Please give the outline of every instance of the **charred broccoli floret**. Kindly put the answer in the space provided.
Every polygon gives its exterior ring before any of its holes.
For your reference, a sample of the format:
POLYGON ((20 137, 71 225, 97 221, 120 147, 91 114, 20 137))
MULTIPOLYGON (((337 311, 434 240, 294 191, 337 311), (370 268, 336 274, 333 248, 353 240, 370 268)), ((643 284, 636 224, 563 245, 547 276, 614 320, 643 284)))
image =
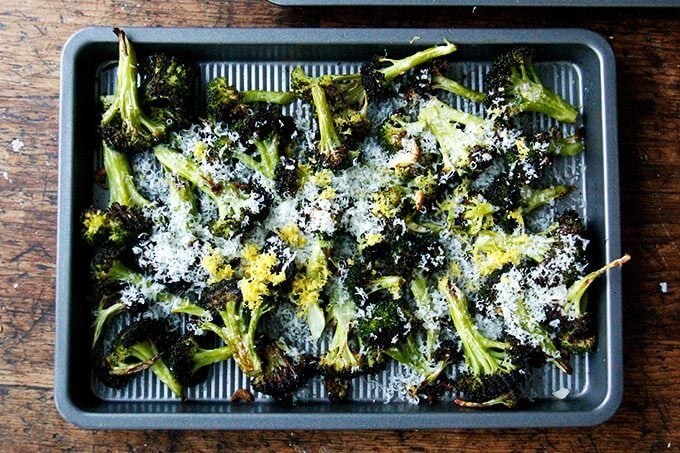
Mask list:
POLYGON ((507 108, 506 113, 510 116, 523 112, 536 112, 545 114, 558 120, 568 123, 575 123, 578 113, 577 109, 545 86, 538 77, 533 62, 534 52, 526 47, 519 47, 497 58, 493 63, 487 79, 488 92, 491 105, 499 105, 507 108))
POLYGON ((213 230, 221 234, 228 235, 239 229, 251 216, 259 214, 263 207, 264 197, 255 192, 249 193, 233 182, 229 181, 219 182, 215 181, 208 175, 202 172, 198 164, 177 151, 165 145, 157 145, 154 149, 154 154, 166 170, 187 180, 208 196, 217 206, 218 218, 213 224, 213 230), (255 206, 247 201, 253 197, 256 201, 255 206))
POLYGON ((166 124, 172 129, 181 129, 189 126, 193 119, 193 112, 192 93, 195 88, 197 72, 195 66, 182 62, 179 58, 165 54, 151 54, 144 62, 141 67, 141 73, 143 77, 141 86, 142 104, 154 115, 165 119, 166 124))
POLYGON ((173 344, 169 349, 166 362, 170 370, 181 385, 185 387, 192 387, 206 380, 209 372, 209 366, 224 361, 232 357, 233 351, 229 346, 225 346, 209 349, 201 347, 197 338, 190 334, 186 334, 173 344))
POLYGON ((167 134, 169 127, 166 121, 168 117, 168 111, 161 108, 145 111, 140 99, 137 86, 138 66, 135 52, 132 45, 126 35, 122 30, 115 27, 114 31, 118 37, 119 51, 116 90, 100 122, 100 128, 103 138, 111 147, 120 152, 133 153, 148 149, 164 139, 167 134))
POLYGON ((469 369, 458 377, 455 384, 459 392, 464 394, 463 398, 456 399, 456 404, 471 407, 482 407, 500 404, 509 407, 514 407, 518 403, 519 387, 518 367, 512 362, 510 353, 511 345, 505 342, 492 340, 482 335, 476 327, 468 309, 468 303, 464 293, 452 283, 448 276, 440 278, 438 286, 440 293, 445 296, 448 305, 451 318, 461 341, 464 359, 469 369))
POLYGON ((105 385, 116 388, 124 386, 132 375, 148 368, 178 397, 183 398, 183 389, 164 361, 161 356, 169 346, 169 340, 172 336, 168 326, 163 321, 144 319, 126 326, 118 335, 112 343, 107 353, 98 364, 96 368, 97 375, 105 385))
POLYGON ((275 341, 267 344, 260 349, 260 354, 263 364, 263 372, 254 378, 252 383, 255 390, 274 397, 278 400, 289 400, 292 394, 303 386, 316 371, 317 363, 316 359, 310 355, 295 353, 285 344, 280 341, 275 341))
POLYGON ((446 91, 476 102, 483 102, 486 98, 486 94, 467 87, 460 83, 444 75, 448 63, 442 59, 436 59, 431 61, 418 70, 414 80, 414 86, 416 90, 420 92, 429 93, 435 90, 441 90, 446 91))
POLYGON ((327 375, 323 377, 325 386, 328 394, 328 399, 332 402, 341 402, 349 400, 351 395, 351 384, 348 379, 327 375))
POLYGON ((332 110, 325 89, 324 85, 329 83, 327 79, 318 80, 308 76, 301 67, 296 67, 291 74, 291 84, 297 95, 312 102, 315 109, 319 131, 319 140, 317 146, 317 150, 323 163, 333 168, 341 168, 346 162, 348 152, 347 148, 341 139, 336 127, 332 110))
POLYGON ((252 107, 250 104, 261 103, 283 105, 289 104, 297 98, 295 92, 268 91, 262 90, 248 90, 240 91, 229 84, 227 79, 223 77, 219 77, 211 80, 208 84, 206 91, 208 116, 214 121, 222 121, 229 122, 236 118, 246 115, 252 107))
POLYGON ((142 209, 150 203, 144 198, 135 187, 129 163, 126 156, 112 149, 104 143, 103 147, 104 167, 106 171, 109 193, 108 209, 90 208, 82 214, 83 234, 85 239, 89 244, 99 247, 107 247, 122 250, 139 238, 141 234, 149 230, 151 226, 142 209))

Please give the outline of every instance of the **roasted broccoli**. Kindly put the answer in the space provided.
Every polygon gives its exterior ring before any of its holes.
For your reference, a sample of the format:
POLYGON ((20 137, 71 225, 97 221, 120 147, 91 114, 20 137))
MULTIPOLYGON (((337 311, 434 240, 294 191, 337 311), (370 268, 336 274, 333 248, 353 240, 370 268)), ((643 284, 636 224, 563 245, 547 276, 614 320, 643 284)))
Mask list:
POLYGON ((121 250, 139 238, 140 234, 149 230, 151 226, 142 209, 150 203, 144 198, 135 187, 129 163, 125 155, 112 149, 104 143, 103 147, 104 167, 106 171, 109 193, 108 208, 104 209, 90 208, 82 214, 83 233, 84 237, 89 244, 100 247, 104 246, 121 250))
POLYGON ((228 83, 227 79, 223 77, 219 77, 211 80, 208 84, 206 91, 208 116, 214 121, 221 121, 230 122, 237 118, 247 115, 248 111, 254 107, 248 104, 262 103, 269 104, 285 105, 294 101, 297 97, 294 92, 269 91, 261 90, 249 90, 239 91, 228 83))
POLYGON ((491 106, 501 106, 510 117, 522 112, 535 112, 542 113, 566 123, 575 123, 578 113, 577 109, 545 86, 541 81, 538 76, 533 64, 534 52, 526 47, 519 47, 499 57, 494 61, 487 77, 488 101, 491 106))
POLYGON ((171 343, 173 335, 168 326, 163 321, 144 319, 130 324, 121 331, 112 343, 106 354, 98 363, 95 369, 99 378, 105 385, 116 388, 123 387, 131 376, 145 369, 149 368, 162 382, 166 384, 175 395, 183 399, 183 388, 172 373, 161 356, 167 349, 171 343))
POLYGON ((169 127, 166 120, 171 119, 169 111, 162 108, 157 108, 144 110, 138 91, 138 67, 135 50, 126 35, 122 30, 115 27, 114 31, 118 37, 119 53, 116 88, 113 97, 107 100, 108 107, 102 117, 100 124, 101 133, 107 144, 119 152, 132 153, 142 151, 150 148, 161 141, 166 137, 169 127))
POLYGON ((331 275, 329 270, 327 256, 327 246, 320 238, 314 238, 310 250, 310 254, 303 268, 295 276, 292 283, 291 300, 297 307, 299 315, 306 317, 312 339, 316 340, 320 338, 326 323, 324 311, 321 305, 322 293, 331 275))
POLYGON ((519 387, 519 378, 518 367, 512 362, 511 347, 509 343, 490 339, 482 335, 475 325, 469 311, 467 299, 461 290, 456 287, 448 276, 440 278, 438 285, 439 292, 445 297, 448 304, 450 316, 461 341, 464 359, 468 369, 457 377, 455 385, 458 391, 463 393, 463 397, 455 400, 456 404, 469 407, 483 407, 501 404, 511 408, 518 403, 519 387))
POLYGON ((202 172, 198 164, 177 151, 165 145, 157 145, 154 149, 154 154, 164 167, 171 173, 179 176, 190 182, 209 197, 217 207, 218 217, 213 225, 213 230, 220 234, 228 235, 242 227, 244 222, 251 220, 251 216, 258 214, 264 209, 264 197, 259 193, 254 191, 249 193, 233 182, 229 181, 219 182, 215 181, 208 175, 202 172))
POLYGON ((296 353, 284 343, 280 341, 270 342, 259 349, 259 353, 263 363, 262 373, 254 378, 252 382, 254 390, 274 397, 278 400, 288 401, 292 394, 303 386, 316 371, 317 362, 315 358, 307 354, 296 353))
POLYGON ((207 379, 210 365, 228 360, 233 355, 233 350, 228 345, 210 349, 206 349, 200 346, 198 338, 190 334, 186 334, 171 345, 167 353, 167 357, 166 361, 169 368, 179 383, 185 387, 191 387, 200 383, 207 379))

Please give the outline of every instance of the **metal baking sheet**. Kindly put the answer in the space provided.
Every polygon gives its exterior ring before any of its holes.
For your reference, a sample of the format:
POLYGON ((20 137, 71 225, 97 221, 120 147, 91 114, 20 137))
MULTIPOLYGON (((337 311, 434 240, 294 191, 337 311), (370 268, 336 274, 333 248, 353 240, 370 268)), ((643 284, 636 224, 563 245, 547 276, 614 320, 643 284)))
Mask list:
POLYGON ((680 0, 475 0, 347 0, 268 0, 272 3, 281 6, 480 6, 510 6, 533 7, 680 7, 680 0))
MULTIPOLYGON (((89 371, 87 334, 91 320, 85 300, 89 289, 81 282, 88 265, 79 234, 79 213, 93 202, 93 193, 82 188, 92 187, 92 170, 96 165, 96 98, 111 91, 117 46, 110 28, 90 28, 75 34, 66 45, 62 56, 56 349, 55 360, 55 401, 64 418, 84 427, 147 428, 294 429, 496 427, 592 425, 606 420, 617 409, 622 393, 620 273, 613 272, 590 293, 591 305, 597 308, 599 343, 597 350, 572 360, 575 373, 567 377, 549 366, 528 378, 524 393, 535 400, 523 410, 466 410, 445 402, 432 406, 417 406, 400 401, 383 404, 385 382, 395 370, 391 367, 376 377, 354 379, 352 403, 328 404, 322 383, 316 380, 299 396, 303 401, 294 406, 279 405, 259 394, 252 405, 231 405, 228 398, 235 389, 250 385, 231 360, 214 367, 207 382, 188 391, 188 402, 181 403, 149 372, 133 380, 127 388, 115 391, 99 384, 89 371), (566 400, 554 399, 552 392, 563 387, 570 391, 566 400)), ((199 62, 203 81, 226 74, 239 88, 287 89, 289 70, 299 63, 316 73, 356 69, 361 61, 386 49, 390 55, 404 55, 447 39, 461 45, 450 66, 453 73, 479 89, 491 58, 515 44, 536 45, 540 61, 537 68, 545 82, 575 105, 583 105, 587 153, 564 162, 558 171, 572 172, 577 168, 585 168, 576 184, 580 189, 568 203, 579 207, 586 216, 593 239, 591 253, 593 262, 602 263, 620 255, 614 61, 611 49, 602 38, 586 30, 408 30, 382 30, 125 29, 140 53, 165 50, 199 62)))

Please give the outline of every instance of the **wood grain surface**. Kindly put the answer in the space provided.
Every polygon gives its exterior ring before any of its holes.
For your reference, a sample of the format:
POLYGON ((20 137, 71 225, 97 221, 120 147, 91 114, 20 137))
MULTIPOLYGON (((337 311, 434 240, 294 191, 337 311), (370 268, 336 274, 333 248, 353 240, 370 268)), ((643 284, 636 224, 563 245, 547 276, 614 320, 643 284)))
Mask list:
POLYGON ((606 9, 441 8, 280 8, 265 1, 191 0, 1 0, 0 5, 0 431, 0 451, 43 451, 51 449, 157 451, 213 450, 371 451, 376 450, 475 450, 654 451, 680 448, 680 150, 680 10, 606 9), (53 367, 59 86, 60 51, 67 38, 78 29, 91 25, 237 27, 529 27, 585 27, 604 35, 614 48, 618 62, 621 175, 624 249, 635 259, 624 271, 625 394, 621 409, 608 423, 587 429, 473 431, 285 432, 230 432, 102 431, 77 429, 60 418, 53 403, 53 367), (17 138, 25 144, 16 152, 11 143, 17 138), (659 289, 662 281, 669 285, 666 294, 659 289))

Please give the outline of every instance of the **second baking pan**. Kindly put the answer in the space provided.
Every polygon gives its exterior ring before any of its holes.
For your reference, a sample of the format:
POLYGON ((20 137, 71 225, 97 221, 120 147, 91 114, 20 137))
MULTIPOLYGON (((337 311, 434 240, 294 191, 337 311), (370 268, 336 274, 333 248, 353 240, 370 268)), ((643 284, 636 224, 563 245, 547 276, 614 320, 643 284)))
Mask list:
MULTIPOLYGON (((296 406, 281 405, 261 396, 249 405, 232 405, 228 399, 234 390, 250 385, 230 360, 214 368, 207 382, 190 390, 187 402, 181 403, 148 372, 123 389, 115 391, 99 384, 89 371, 89 333, 91 318, 86 300, 90 292, 85 277, 89 259, 80 238, 79 214, 95 200, 93 169, 97 167, 97 96, 112 92, 117 43, 109 28, 90 28, 76 34, 65 47, 62 60, 56 346, 55 361, 55 401, 63 416, 77 425, 93 428, 250 429, 376 429, 380 428, 529 427, 592 425, 606 420, 617 409, 622 393, 620 272, 614 271, 591 288, 589 305, 596 314, 599 340, 597 350, 573 360, 574 375, 566 376, 548 367, 537 372, 527 383, 525 394, 534 401, 522 410, 469 410, 446 403, 416 406, 403 401, 382 404, 387 392, 385 385, 394 368, 376 377, 356 379, 352 403, 328 404, 321 381, 314 381, 296 406), (566 399, 557 399, 552 394, 561 388, 569 391, 566 399)), ((574 183, 579 189, 566 203, 583 211, 593 240, 590 249, 592 263, 605 263, 620 255, 614 59, 610 48, 601 37, 585 30, 444 30, 386 29, 378 30, 126 29, 140 54, 162 51, 183 56, 200 64, 203 82, 225 74, 238 88, 288 89, 289 70, 301 63, 312 74, 357 69, 360 62, 379 52, 403 56, 447 39, 460 45, 450 68, 474 88, 483 89, 483 77, 492 58, 518 44, 530 44, 538 50, 538 69, 546 83, 573 104, 582 105, 587 151, 559 168, 563 173, 577 175, 574 183)))
POLYGON ((268 0, 272 3, 283 6, 480 6, 513 6, 536 7, 680 7, 680 0, 479 0, 475 1, 471 0, 268 0))

